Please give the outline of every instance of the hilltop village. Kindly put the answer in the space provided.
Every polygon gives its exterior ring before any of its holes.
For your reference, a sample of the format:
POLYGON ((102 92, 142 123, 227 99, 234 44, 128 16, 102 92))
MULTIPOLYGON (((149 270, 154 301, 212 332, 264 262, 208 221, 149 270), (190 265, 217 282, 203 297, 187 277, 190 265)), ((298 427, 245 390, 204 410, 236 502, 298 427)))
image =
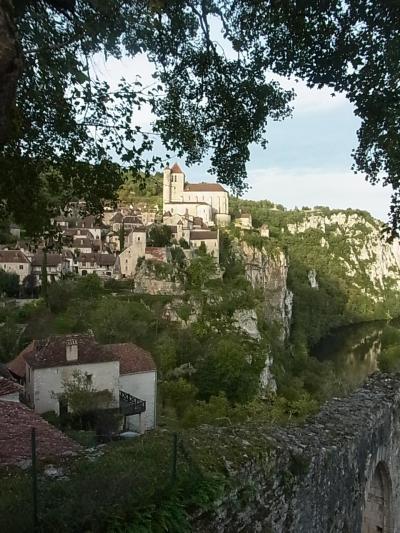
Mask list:
MULTIPOLYGON (((89 274, 95 274, 104 279, 134 279, 141 261, 169 263, 175 248, 179 247, 188 262, 202 246, 219 264, 219 228, 228 225, 231 221, 228 192, 218 183, 188 183, 179 165, 175 163, 170 169, 167 165, 163 173, 162 205, 149 206, 144 201, 137 205, 128 205, 122 202, 115 208, 107 206, 102 217, 98 218, 92 215, 84 216, 80 214, 85 206, 78 203, 68 206, 67 213, 53 218, 53 225, 59 237, 57 246, 48 247, 44 241, 35 245, 21 238, 21 229, 14 224, 10 224, 10 234, 16 238, 11 244, 0 244, 0 269, 18 276, 21 293, 37 292, 41 285, 44 265, 50 283, 61 279, 67 275, 85 276, 89 274)), ((251 229, 251 216, 244 214, 237 218, 236 225, 251 229)), ((268 229, 263 228, 264 235, 268 229)))

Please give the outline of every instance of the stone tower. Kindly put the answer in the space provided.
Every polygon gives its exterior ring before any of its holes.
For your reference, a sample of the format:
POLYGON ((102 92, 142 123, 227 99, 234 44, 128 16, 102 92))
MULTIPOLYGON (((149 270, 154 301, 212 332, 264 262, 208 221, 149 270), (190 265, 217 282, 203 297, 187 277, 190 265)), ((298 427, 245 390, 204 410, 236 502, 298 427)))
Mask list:
POLYGON ((175 163, 170 170, 170 189, 171 193, 170 200, 172 202, 183 202, 183 195, 185 179, 185 175, 177 163, 175 163))

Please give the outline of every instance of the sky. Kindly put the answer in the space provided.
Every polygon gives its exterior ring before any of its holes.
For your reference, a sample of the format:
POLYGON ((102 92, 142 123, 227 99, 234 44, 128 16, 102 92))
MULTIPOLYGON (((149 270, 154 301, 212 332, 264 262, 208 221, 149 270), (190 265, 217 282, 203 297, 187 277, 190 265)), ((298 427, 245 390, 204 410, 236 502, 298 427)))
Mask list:
MULTIPOLYGON (((297 95, 293 103, 293 116, 280 122, 270 122, 267 132, 268 145, 265 150, 255 144, 251 148, 251 157, 247 166, 249 190, 244 194, 244 198, 256 200, 267 199, 290 208, 307 206, 324 205, 334 208, 354 208, 366 210, 381 220, 387 221, 391 192, 389 188, 367 183, 363 175, 352 171, 352 151, 357 145, 356 133, 359 123, 351 105, 344 95, 331 96, 332 89, 309 89, 304 83, 291 80, 279 79, 284 88, 294 88, 297 95)), ((121 77, 133 82, 139 73, 143 84, 152 84, 152 67, 143 55, 134 59, 124 58, 120 60, 112 59, 106 62, 96 58, 95 69, 98 75, 115 87, 121 77)), ((215 181, 213 177, 207 174, 208 162, 188 168, 183 161, 179 161, 188 182, 215 181)), ((134 119, 142 125, 150 126, 153 118, 148 108, 144 107, 134 119)), ((165 152, 160 144, 156 144, 155 151, 162 156, 165 152)))

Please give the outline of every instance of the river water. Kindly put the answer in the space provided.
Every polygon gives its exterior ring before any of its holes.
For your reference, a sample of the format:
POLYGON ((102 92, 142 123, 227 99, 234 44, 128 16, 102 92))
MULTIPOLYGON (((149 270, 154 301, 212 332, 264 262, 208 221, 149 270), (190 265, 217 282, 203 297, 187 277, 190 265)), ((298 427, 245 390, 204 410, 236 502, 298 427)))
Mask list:
MULTIPOLYGON (((328 336, 323 338, 318 344, 313 347, 311 354, 322 361, 331 361, 335 368, 335 372, 345 387, 350 389, 356 387, 363 382, 368 375, 379 369, 378 359, 381 349, 381 340, 384 330, 388 327, 389 323, 385 321, 378 321, 343 327, 332 331, 328 336)), ((400 329, 400 321, 397 319, 390 322, 390 326, 400 329)))

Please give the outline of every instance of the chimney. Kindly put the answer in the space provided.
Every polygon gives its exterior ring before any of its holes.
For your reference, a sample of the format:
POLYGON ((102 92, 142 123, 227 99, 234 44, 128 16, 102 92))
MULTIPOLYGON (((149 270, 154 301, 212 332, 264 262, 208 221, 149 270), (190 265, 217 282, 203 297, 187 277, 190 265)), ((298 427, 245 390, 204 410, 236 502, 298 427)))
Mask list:
POLYGON ((66 360, 69 361, 77 361, 78 359, 78 339, 73 337, 70 337, 66 339, 66 360))

